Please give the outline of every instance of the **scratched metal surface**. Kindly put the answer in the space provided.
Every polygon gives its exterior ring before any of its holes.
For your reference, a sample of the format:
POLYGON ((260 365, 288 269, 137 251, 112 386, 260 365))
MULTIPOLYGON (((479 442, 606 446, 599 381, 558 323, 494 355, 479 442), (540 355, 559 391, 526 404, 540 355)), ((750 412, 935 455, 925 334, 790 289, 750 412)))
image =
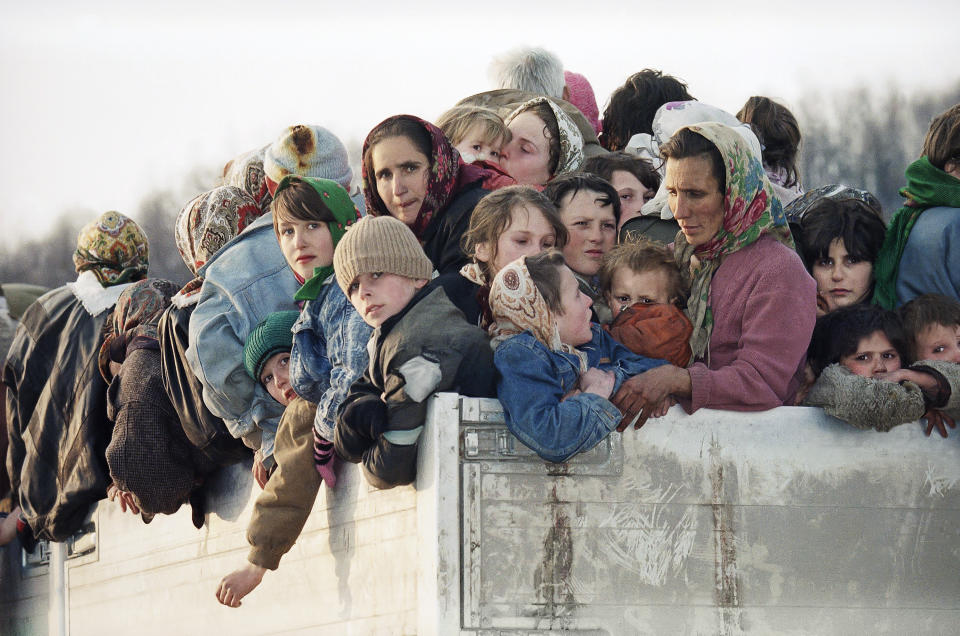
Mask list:
MULTIPOLYGON (((353 466, 343 467, 336 491, 324 488, 299 542, 238 610, 223 608, 212 597, 218 579, 246 558, 245 528, 257 493, 243 464, 218 475, 205 527, 195 531, 186 510, 147 525, 104 502, 96 510, 99 544, 96 553, 69 564, 69 622, 71 634, 407 634, 520 635, 957 633, 960 616, 960 499, 960 450, 957 439, 926 439, 914 424, 883 434, 853 430, 811 409, 781 409, 756 415, 704 411, 689 418, 677 409, 639 431, 618 435, 565 465, 542 463, 505 431, 498 403, 444 395, 434 401, 422 444, 417 486, 380 492, 370 489, 353 466)), ((25 576, 14 553, 5 549, 0 566, 0 634, 46 634, 47 577, 42 568, 25 576)))
POLYGON ((689 418, 676 406, 666 418, 613 438, 590 461, 551 466, 506 449, 507 460, 495 461, 505 444, 477 443, 476 438, 495 439, 497 404, 492 401, 466 405, 464 413, 481 424, 465 423, 463 475, 464 568, 467 573, 462 626, 477 635, 502 630, 564 630, 612 634, 717 633, 954 633, 960 617, 960 493, 960 450, 956 439, 925 438, 917 425, 907 425, 885 434, 855 430, 812 409, 784 408, 754 415, 704 410, 689 418))

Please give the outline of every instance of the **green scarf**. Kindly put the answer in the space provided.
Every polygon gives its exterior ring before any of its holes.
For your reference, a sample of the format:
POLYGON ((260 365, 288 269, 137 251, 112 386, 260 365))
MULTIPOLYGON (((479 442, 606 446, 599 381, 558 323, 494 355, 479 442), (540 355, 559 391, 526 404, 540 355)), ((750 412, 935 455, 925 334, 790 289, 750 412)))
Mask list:
POLYGON ((939 206, 960 208, 960 180, 933 166, 925 155, 908 166, 906 172, 907 185, 898 192, 907 199, 904 206, 896 213, 888 227, 883 245, 874 264, 875 287, 873 303, 892 310, 897 304, 896 287, 899 270, 899 263, 911 232, 917 220, 926 209, 939 206))
MULTIPOLYGON (((274 197, 289 186, 292 182, 301 181, 310 185, 320 195, 323 202, 332 214, 335 220, 327 222, 331 237, 334 250, 341 239, 351 225, 361 218, 360 214, 346 190, 337 182, 330 180, 288 175, 281 180, 277 187, 274 197)), ((320 292, 324 283, 334 272, 334 268, 331 262, 331 265, 315 268, 313 275, 299 289, 294 296, 294 301, 311 301, 316 299, 320 292)))

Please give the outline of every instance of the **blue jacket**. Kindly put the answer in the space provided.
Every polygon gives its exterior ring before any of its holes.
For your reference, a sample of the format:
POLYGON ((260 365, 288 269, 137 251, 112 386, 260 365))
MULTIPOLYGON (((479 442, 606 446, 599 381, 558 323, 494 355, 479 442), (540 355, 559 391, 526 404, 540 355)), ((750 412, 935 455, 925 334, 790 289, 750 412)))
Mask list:
POLYGON ((221 417, 232 435, 253 442, 248 444, 256 448, 256 439, 261 431, 260 450, 267 467, 271 465, 275 432, 284 408, 268 394, 261 384, 248 376, 243 364, 243 349, 247 336, 266 316, 275 311, 297 309, 292 297, 300 287, 284 259, 272 226, 272 214, 265 214, 219 250, 197 273, 205 278, 197 304, 190 319, 189 342, 185 355, 194 374, 203 385, 203 401, 214 415, 221 417))
MULTIPOLYGON (((498 396, 504 408, 506 423, 512 433, 541 457, 552 462, 563 462, 576 453, 589 450, 616 428, 623 415, 609 400, 592 393, 581 393, 564 400, 563 396, 577 387, 580 373, 577 355, 551 351, 528 331, 506 339, 495 351, 494 360, 499 375, 498 396)), ((617 391, 625 379, 667 363, 663 360, 646 358, 633 353, 615 341, 598 324, 592 324, 593 340, 579 349, 587 354, 588 367, 614 372, 616 378, 613 393, 617 391)))
POLYGON ((926 293, 938 293, 960 301, 960 208, 934 207, 926 210, 920 215, 910 233, 900 261, 896 289, 898 306, 926 293))
POLYGON ((290 361, 290 382, 299 396, 318 405, 314 425, 319 437, 332 442, 338 408, 352 385, 365 371, 369 363, 367 344, 373 331, 351 304, 335 281, 334 277, 330 277, 315 300, 307 302, 293 328, 294 335, 290 361))

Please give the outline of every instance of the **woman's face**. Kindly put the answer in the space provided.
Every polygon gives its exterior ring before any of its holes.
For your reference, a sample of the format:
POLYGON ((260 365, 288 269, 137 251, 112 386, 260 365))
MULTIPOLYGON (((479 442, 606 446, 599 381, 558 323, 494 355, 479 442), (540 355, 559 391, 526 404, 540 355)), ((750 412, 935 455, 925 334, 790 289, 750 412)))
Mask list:
POLYGON ((603 204, 601 193, 585 189, 581 189, 572 195, 566 195, 559 206, 561 220, 568 230, 568 240, 562 251, 569 268, 575 272, 584 276, 595 276, 601 268, 604 256, 614 245, 616 238, 616 218, 611 204, 603 204))
POLYGON ((333 261, 334 248, 328 224, 321 221, 279 218, 277 224, 278 240, 284 257, 291 269, 304 279, 309 280, 313 275, 315 268, 329 266, 333 261))
POLYGON ((515 117, 508 126, 513 136, 512 141, 502 148, 500 155, 500 166, 521 185, 545 185, 552 176, 549 169, 550 157, 550 141, 545 135, 546 126, 542 119, 531 110, 527 110, 515 117))
POLYGON ((872 266, 870 262, 857 259, 849 254, 842 240, 837 237, 830 245, 827 256, 814 261, 812 268, 812 274, 817 283, 818 293, 825 304, 827 313, 840 307, 853 305, 865 300, 871 289, 872 273, 872 266))
POLYGON ((487 264, 491 280, 504 266, 521 257, 532 256, 554 246, 556 242, 555 230, 539 208, 523 205, 512 209, 510 223, 496 240, 496 254, 491 254, 490 246, 486 242, 477 244, 475 252, 476 259, 487 264))
POLYGON ((869 378, 879 374, 895 371, 901 368, 901 360, 899 354, 883 331, 878 330, 866 337, 860 339, 856 351, 848 356, 841 357, 840 363, 857 375, 869 378))
POLYGON ((371 163, 378 193, 391 215, 408 225, 413 225, 418 217, 423 201, 426 195, 430 168, 429 158, 417 149, 413 142, 405 136, 383 138, 374 146, 367 151, 371 153, 371 163))
POLYGON ((616 170, 612 172, 610 182, 617 191, 620 198, 621 208, 618 229, 622 227, 625 222, 641 215, 641 207, 655 196, 655 192, 641 183, 634 174, 625 170, 616 170))
POLYGON ((668 193, 668 204, 688 243, 694 247, 702 245, 713 239, 722 227, 724 213, 723 206, 723 197, 717 179, 713 176, 711 160, 706 154, 678 159, 668 158, 666 165, 665 186, 668 193))

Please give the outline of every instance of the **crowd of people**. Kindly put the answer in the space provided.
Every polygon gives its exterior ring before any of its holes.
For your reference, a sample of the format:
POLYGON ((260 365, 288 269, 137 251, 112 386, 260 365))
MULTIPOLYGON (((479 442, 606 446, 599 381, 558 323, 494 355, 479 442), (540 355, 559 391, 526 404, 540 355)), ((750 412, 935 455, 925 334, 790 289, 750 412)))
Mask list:
POLYGON ((246 562, 222 579, 215 593, 222 604, 236 608, 295 543, 323 483, 334 489, 342 462, 357 463, 371 486, 388 488, 413 482, 428 398, 439 391, 500 398, 509 430, 547 462, 564 462, 615 432, 643 426, 679 403, 688 414, 702 408, 755 412, 785 405, 812 405, 856 427, 884 430, 923 418, 944 437, 960 413, 960 104, 934 118, 918 160, 906 168, 905 203, 887 226, 876 197, 852 184, 804 184, 796 164, 801 131, 789 109, 765 97, 751 97, 736 116, 695 100, 681 80, 648 68, 633 75, 611 95, 601 118, 590 83, 543 49, 518 51, 498 61, 500 88, 464 98, 432 123, 409 113, 390 116, 372 128, 363 145, 361 174, 355 179, 342 141, 323 126, 293 125, 272 142, 227 162, 220 183, 185 204, 171 230, 192 280, 183 287, 148 276, 149 241, 133 219, 108 211, 81 230, 74 255, 77 279, 49 292, 5 284, 1 313, 10 513, 0 524, 0 544, 17 538, 28 551, 39 537, 61 542, 79 529, 92 504, 106 497, 148 522, 189 502, 197 528, 205 523, 204 485, 217 469, 252 456, 252 475, 261 488, 246 535, 251 546, 246 562))

